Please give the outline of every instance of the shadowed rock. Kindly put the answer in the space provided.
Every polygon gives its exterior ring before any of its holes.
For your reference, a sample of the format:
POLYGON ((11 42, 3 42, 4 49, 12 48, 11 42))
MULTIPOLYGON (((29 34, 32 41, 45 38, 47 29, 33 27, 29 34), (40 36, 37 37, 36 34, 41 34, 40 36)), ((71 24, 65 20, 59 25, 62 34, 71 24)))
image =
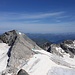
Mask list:
POLYGON ((50 47, 52 43, 51 42, 47 42, 43 44, 42 47, 43 49, 49 52, 50 51, 50 47))
POLYGON ((17 75, 29 75, 25 70, 21 69, 18 73, 17 75))
POLYGON ((0 39, 0 43, 3 43, 2 39, 1 41, 0 39))
POLYGON ((9 46, 13 45, 13 44, 15 41, 17 37, 17 34, 15 30, 11 30, 13 31, 5 32, 4 34, 0 35, 0 40, 4 42, 5 44, 6 42, 9 46))

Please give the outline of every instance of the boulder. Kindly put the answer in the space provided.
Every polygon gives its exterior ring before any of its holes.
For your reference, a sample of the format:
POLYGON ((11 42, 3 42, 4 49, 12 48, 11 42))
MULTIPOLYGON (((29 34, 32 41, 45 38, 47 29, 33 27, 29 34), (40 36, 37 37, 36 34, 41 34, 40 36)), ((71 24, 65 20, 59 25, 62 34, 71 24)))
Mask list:
POLYGON ((17 74, 18 75, 29 75, 25 70, 21 69, 17 74))

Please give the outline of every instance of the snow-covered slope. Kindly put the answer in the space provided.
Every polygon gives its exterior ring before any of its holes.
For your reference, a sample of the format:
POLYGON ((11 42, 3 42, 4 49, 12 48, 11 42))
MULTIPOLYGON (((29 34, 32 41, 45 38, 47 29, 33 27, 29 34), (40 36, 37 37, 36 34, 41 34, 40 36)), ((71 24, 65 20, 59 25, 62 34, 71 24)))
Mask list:
POLYGON ((34 42, 25 35, 23 33, 15 31, 14 29, 13 31, 11 31, 7 32, 0 36, 1 43, 0 44, 0 75, 4 74, 5 75, 13 75, 18 74, 18 72, 22 69, 26 71, 29 75, 75 75, 75 41, 66 41, 63 43, 59 45, 52 44, 51 47, 51 48, 50 52, 48 52, 44 50, 43 50, 34 42), (70 57, 72 53, 73 57, 71 59, 70 57), (4 42, 6 43, 3 43, 4 42), (66 52, 67 51, 69 52, 66 52))
POLYGON ((30 39, 23 33, 19 32, 15 30, 10 31, 3 33, 5 34, 0 35, 0 50, 1 48, 0 56, 1 54, 0 58, 1 62, 0 60, 1 63, 0 64, 1 68, 0 66, 1 70, 0 72, 2 72, 2 70, 5 70, 3 73, 5 72, 5 74, 9 72, 16 74, 17 71, 19 66, 22 64, 23 65, 22 63, 25 63, 27 59, 28 59, 34 55, 35 53, 30 49, 34 48, 37 49, 41 49, 35 42, 30 39), (5 71, 6 66, 7 68, 5 71), (6 45, 7 43, 9 45, 6 45), (7 48, 11 47, 10 48, 10 49, 7 48), (6 44, 4 44, 5 42, 6 44))
POLYGON ((7 54, 10 47, 10 46, 7 45, 9 44, 1 43, 0 44, 0 72, 1 72, 6 69, 7 65, 8 55, 7 54))
POLYGON ((22 69, 26 70, 29 74, 30 75, 75 75, 75 62, 74 64, 75 60, 75 59, 69 58, 68 59, 64 57, 65 58, 60 57, 56 55, 54 55, 43 50, 33 50, 38 54, 36 54, 31 58, 29 59, 28 63, 25 64, 22 68, 22 69))

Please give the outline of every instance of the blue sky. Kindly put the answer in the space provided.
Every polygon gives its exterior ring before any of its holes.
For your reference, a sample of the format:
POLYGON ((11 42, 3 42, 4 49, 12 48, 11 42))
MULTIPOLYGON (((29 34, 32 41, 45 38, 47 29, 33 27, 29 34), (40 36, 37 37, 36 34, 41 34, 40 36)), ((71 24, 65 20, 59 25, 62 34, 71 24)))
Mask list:
POLYGON ((30 33, 60 33, 75 32, 75 0, 0 0, 0 32, 3 32, 15 29, 21 31, 21 32, 30 33))

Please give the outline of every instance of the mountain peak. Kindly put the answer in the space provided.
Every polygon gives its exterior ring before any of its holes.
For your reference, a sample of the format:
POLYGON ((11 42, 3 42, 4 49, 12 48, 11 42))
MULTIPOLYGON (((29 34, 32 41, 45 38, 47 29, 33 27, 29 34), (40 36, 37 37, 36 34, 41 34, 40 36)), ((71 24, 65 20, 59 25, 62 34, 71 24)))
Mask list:
POLYGON ((14 69, 13 70, 13 71, 19 66, 20 66, 21 63, 25 63, 27 59, 34 55, 35 54, 32 50, 33 48, 37 49, 41 49, 36 43, 29 38, 23 33, 20 32, 16 30, 12 30, 12 31, 5 32, 4 34, 0 35, 0 38, 1 42, 8 44, 10 47, 10 48, 7 54, 8 54, 8 58, 9 57, 7 66, 14 69))
POLYGON ((12 31, 5 32, 4 34, 0 35, 0 40, 2 40, 2 42, 6 43, 10 46, 13 45, 13 44, 15 41, 17 37, 17 33, 16 30, 12 30, 12 31))

